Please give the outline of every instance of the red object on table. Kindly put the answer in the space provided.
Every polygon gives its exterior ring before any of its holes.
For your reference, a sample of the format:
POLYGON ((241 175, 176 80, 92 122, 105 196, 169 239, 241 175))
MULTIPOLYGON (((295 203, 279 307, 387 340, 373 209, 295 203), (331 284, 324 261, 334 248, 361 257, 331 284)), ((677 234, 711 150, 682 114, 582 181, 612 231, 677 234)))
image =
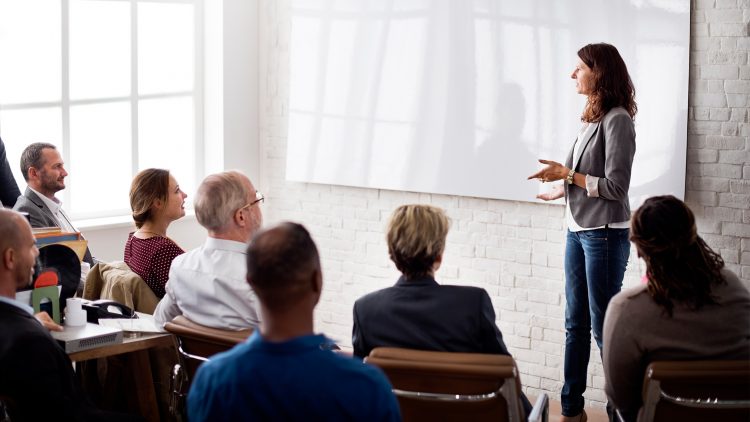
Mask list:
POLYGON ((46 269, 38 276, 34 283, 34 287, 38 288, 50 286, 57 286, 59 281, 59 277, 56 270, 52 269, 46 269))

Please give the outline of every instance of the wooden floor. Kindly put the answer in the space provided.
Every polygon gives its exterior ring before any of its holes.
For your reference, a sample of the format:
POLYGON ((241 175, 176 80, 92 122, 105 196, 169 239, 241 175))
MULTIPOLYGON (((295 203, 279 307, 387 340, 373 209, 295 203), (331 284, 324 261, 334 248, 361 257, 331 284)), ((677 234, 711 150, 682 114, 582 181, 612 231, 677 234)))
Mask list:
MULTIPOLYGON (((608 422, 608 417, 606 412, 604 409, 596 408, 586 408, 585 410, 587 414, 588 422, 608 422)), ((561 406, 560 401, 556 400, 550 400, 549 419, 550 422, 557 422, 561 415, 561 406)), ((533 400, 536 398, 529 397, 532 404, 536 401, 533 400)))

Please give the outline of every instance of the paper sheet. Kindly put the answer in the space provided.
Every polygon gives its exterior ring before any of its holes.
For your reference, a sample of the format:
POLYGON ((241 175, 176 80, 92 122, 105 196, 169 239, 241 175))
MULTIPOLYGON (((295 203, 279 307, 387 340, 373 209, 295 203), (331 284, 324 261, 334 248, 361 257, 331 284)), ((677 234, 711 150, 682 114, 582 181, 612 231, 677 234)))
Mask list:
POLYGON ((99 319, 99 325, 118 328, 128 332, 162 333, 157 327, 153 319, 148 315, 142 318, 139 314, 139 318, 133 319, 121 319, 117 318, 113 319, 99 319))

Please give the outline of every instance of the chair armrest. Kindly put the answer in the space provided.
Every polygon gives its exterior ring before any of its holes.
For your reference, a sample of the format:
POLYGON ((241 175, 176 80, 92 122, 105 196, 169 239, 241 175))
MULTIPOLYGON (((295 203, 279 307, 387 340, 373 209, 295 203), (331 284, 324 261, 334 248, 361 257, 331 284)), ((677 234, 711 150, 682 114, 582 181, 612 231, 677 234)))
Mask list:
POLYGON ((547 393, 542 393, 536 400, 531 412, 527 418, 528 422, 548 422, 549 406, 549 399, 547 393))
POLYGON ((616 420, 615 422, 626 422, 625 418, 622 414, 619 409, 614 409, 616 420))

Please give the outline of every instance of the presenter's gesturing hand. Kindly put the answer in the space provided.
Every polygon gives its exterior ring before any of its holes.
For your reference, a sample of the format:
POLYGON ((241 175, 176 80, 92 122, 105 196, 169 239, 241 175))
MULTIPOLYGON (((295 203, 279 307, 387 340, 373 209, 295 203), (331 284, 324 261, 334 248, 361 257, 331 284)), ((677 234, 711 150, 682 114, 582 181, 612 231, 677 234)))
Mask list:
POLYGON ((564 189, 562 185, 557 185, 559 186, 554 187, 552 191, 536 195, 536 198, 546 201, 550 201, 558 199, 564 196, 564 189))
POLYGON ((549 160, 539 159, 539 162, 547 165, 546 167, 534 174, 528 177, 527 180, 534 179, 538 179, 542 182, 553 182, 558 180, 562 180, 567 178, 570 169, 557 162, 549 160))
MULTIPOLYGON (((539 162, 548 165, 538 172, 528 177, 527 180, 538 179, 542 182, 551 182, 566 179, 569 173, 569 169, 561 164, 557 162, 549 160, 540 159, 539 162)), ((564 189, 562 185, 557 185, 552 191, 536 195, 536 198, 546 201, 556 200, 564 196, 564 189)))

